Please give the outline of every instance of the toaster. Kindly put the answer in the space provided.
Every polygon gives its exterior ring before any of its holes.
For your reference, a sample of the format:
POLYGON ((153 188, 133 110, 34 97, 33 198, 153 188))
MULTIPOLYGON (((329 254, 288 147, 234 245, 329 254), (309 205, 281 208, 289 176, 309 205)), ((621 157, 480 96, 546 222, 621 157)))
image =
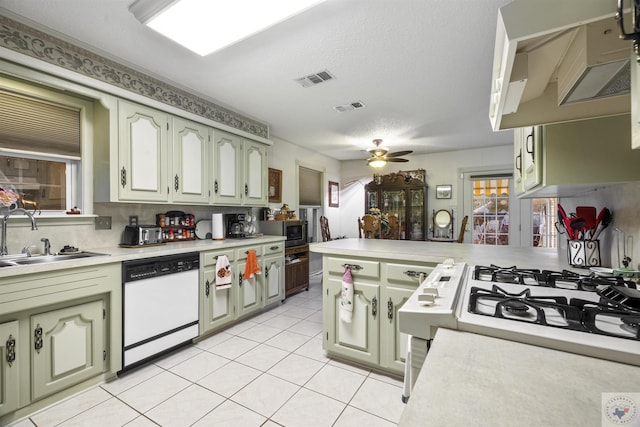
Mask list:
POLYGON ((125 229, 123 233, 123 245, 131 245, 129 246, 156 244, 163 242, 163 232, 161 227, 153 225, 139 225, 135 226, 125 226, 125 229))

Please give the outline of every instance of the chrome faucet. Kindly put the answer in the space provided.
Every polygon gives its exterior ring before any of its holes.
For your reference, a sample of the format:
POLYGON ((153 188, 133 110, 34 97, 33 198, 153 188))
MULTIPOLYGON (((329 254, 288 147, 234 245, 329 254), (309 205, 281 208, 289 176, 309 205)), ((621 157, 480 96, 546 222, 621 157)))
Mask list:
POLYGON ((15 214, 22 213, 26 215, 30 218, 32 226, 32 230, 37 230, 37 224, 35 218, 31 213, 26 210, 22 208, 17 208, 10 211, 2 217, 2 223, 0 245, 0 256, 6 255, 8 254, 7 243, 7 221, 10 216, 15 214))

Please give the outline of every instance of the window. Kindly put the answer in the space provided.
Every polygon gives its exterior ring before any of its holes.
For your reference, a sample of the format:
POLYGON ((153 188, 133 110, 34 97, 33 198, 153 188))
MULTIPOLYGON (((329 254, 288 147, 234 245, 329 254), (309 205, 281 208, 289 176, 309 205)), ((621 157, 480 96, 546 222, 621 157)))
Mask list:
POLYGON ((487 177, 472 177, 472 208, 473 244, 494 245, 509 245, 509 178, 496 177, 496 179, 487 179, 487 177))
POLYGON ((82 210, 82 181, 81 172, 83 131, 82 120, 89 103, 36 85, 6 78, 0 76, 0 187, 12 190, 20 196, 20 207, 28 205, 29 209, 37 209, 51 213, 59 213, 77 206, 82 210))
POLYGON ((555 225, 557 218, 557 198, 537 198, 532 200, 532 244, 534 247, 557 248, 557 232, 555 225))
POLYGON ((298 170, 299 178, 299 206, 315 206, 319 207, 323 205, 322 201, 323 199, 323 173, 319 171, 300 166, 298 170))

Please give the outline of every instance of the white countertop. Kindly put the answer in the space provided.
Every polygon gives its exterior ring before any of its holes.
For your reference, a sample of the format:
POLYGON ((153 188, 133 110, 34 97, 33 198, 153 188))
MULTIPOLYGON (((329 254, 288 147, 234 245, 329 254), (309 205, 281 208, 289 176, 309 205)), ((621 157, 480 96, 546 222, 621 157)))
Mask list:
POLYGON ((530 248, 525 248, 506 246, 495 246, 423 241, 368 239, 351 238, 334 240, 326 242, 310 244, 310 251, 318 253, 342 256, 355 256, 410 261, 442 263, 446 258, 451 258, 458 262, 465 262, 472 265, 485 265, 496 264, 504 267, 516 265, 522 268, 570 269, 565 255, 560 256, 556 249, 530 248))
POLYGON ((440 328, 437 333, 399 423, 400 426, 489 426, 493 427, 508 426, 601 426, 601 411, 602 393, 640 393, 640 367, 613 362, 466 332, 440 328))
POLYGON ((108 256, 99 256, 47 263, 4 267, 0 268, 0 277, 6 277, 85 266, 111 263, 160 256, 192 252, 198 252, 212 250, 224 250, 242 246, 253 246, 280 242, 284 245, 285 236, 262 236, 253 238, 239 239, 209 240, 198 240, 179 242, 172 242, 160 245, 136 247, 134 248, 112 247, 81 248, 85 251, 103 254, 108 256))

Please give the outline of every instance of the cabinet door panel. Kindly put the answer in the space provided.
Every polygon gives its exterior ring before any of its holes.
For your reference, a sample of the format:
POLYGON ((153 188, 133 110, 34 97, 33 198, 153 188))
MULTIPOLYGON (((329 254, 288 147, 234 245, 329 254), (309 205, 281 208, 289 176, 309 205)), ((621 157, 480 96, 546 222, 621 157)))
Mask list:
POLYGON ((237 263, 236 274, 233 276, 237 286, 238 316, 242 316, 258 310, 262 307, 261 285, 262 279, 262 275, 256 275, 252 278, 249 279, 244 277, 244 274, 246 263, 237 263))
POLYGON ((177 118, 173 118, 173 154, 172 158, 173 168, 171 183, 173 190, 173 200, 183 202, 208 203, 207 178, 207 162, 209 131, 205 126, 177 118))
POLYGON ((32 345, 32 374, 32 398, 36 399, 68 387, 98 374, 103 371, 104 363, 103 357, 104 343, 104 336, 103 301, 92 302, 31 316, 31 328, 34 333, 32 345), (42 338, 40 344, 38 334, 42 338))
POLYGON ((267 202, 266 190, 267 174, 267 160, 266 149, 262 144, 254 143, 250 141, 245 141, 245 154, 246 160, 245 164, 246 184, 245 205, 266 206, 267 202))
POLYGON ((216 130, 214 133, 214 171, 215 177, 213 185, 213 202, 220 204, 238 205, 242 203, 242 193, 240 188, 242 184, 240 179, 242 166, 242 138, 228 133, 216 130))
POLYGON ((265 305, 277 301, 284 299, 284 279, 285 275, 283 255, 275 257, 266 257, 263 262, 263 267, 265 279, 265 305))
POLYGON ((407 344, 408 335, 400 332, 398 322, 398 311, 414 292, 412 288, 386 287, 381 290, 382 313, 381 318, 381 340, 385 344, 381 346, 381 360, 385 367, 395 371, 399 373, 403 373, 406 356, 407 344))
POLYGON ((120 200, 164 201, 168 201, 167 184, 167 126, 168 120, 166 115, 158 111, 141 106, 119 101, 119 158, 120 162, 118 174, 119 178, 118 187, 120 200))
POLYGON ((19 373, 20 359, 28 361, 28 358, 18 354, 18 321, 13 321, 0 324, 0 416, 11 412, 19 407, 20 385, 21 385, 19 373))
POLYGON ((325 291, 323 306, 324 345, 325 350, 357 360, 377 364, 379 360, 379 323, 378 318, 380 314, 379 299, 379 286, 365 283, 354 283, 353 315, 351 324, 340 320, 341 280, 328 279, 324 281, 325 291))
POLYGON ((234 301, 234 291, 233 287, 224 289, 217 289, 215 283, 216 271, 215 266, 202 269, 202 286, 201 290, 203 309, 203 313, 201 323, 201 333, 218 328, 231 321, 235 318, 234 301))

